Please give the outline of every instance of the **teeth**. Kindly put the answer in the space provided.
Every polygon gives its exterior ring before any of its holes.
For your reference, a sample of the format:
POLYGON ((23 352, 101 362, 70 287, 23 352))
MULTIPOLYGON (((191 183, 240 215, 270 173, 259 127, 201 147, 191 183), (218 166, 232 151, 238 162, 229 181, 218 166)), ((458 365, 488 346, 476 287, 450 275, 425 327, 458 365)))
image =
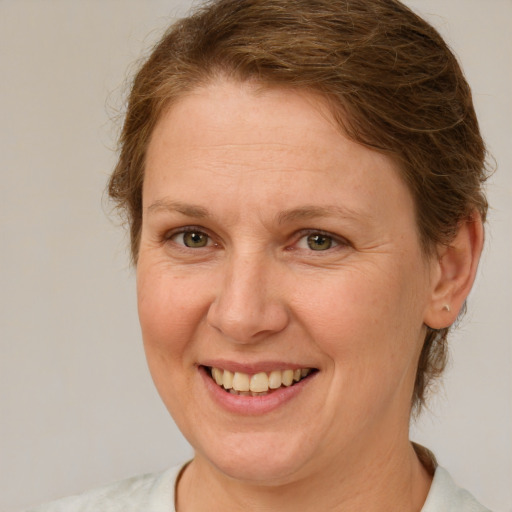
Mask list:
POLYGON ((268 391, 269 387, 269 380, 267 374, 263 372, 252 375, 250 382, 250 391, 255 392, 264 392, 268 391))
POLYGON ((280 387, 281 387, 282 381, 282 375, 281 371, 277 370, 275 371, 270 372, 269 379, 269 388, 272 389, 276 389, 280 387))
POLYGON ((223 385, 223 371, 217 368, 212 368, 212 376, 216 382, 219 386, 223 385))
POLYGON ((294 371, 292 370, 286 370, 282 372, 282 384, 288 387, 289 386, 293 383, 293 377, 294 371))
MULTIPOLYGON (((226 369, 223 373, 222 380, 222 384, 225 389, 231 389, 233 386, 233 380, 234 374, 231 372, 227 370, 226 369)), ((222 369, 218 371, 222 372, 222 369)))
POLYGON ((244 392, 248 392, 250 389, 250 379, 248 374, 237 372, 235 372, 234 377, 232 382, 233 386, 231 387, 237 391, 244 392))
POLYGON ((247 396, 257 396, 267 394, 269 390, 275 390, 282 386, 288 387, 306 377, 313 371, 309 368, 296 369, 276 370, 267 373, 261 372, 251 375, 241 372, 232 372, 218 368, 213 367, 211 370, 211 376, 216 383, 233 394, 247 396))

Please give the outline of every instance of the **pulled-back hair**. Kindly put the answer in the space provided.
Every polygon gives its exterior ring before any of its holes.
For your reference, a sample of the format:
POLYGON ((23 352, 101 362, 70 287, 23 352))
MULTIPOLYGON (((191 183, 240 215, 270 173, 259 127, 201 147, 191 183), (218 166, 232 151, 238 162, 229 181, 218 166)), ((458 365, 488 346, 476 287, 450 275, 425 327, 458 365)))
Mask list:
MULTIPOLYGON (((471 92, 455 57, 435 29, 397 0, 217 0, 205 4, 192 15, 175 23, 156 46, 134 79, 120 141, 120 156, 109 183, 109 195, 126 215, 130 231, 132 261, 137 262, 142 220, 142 194, 146 150, 155 125, 167 108, 190 91, 213 80, 220 75, 239 81, 255 80, 263 85, 315 91, 326 99, 334 117, 345 134, 357 142, 387 154, 397 162, 403 179, 414 198, 419 236, 425 255, 432 256, 440 244, 449 244, 461 223, 476 212, 485 220, 487 205, 482 186, 487 176, 485 161, 486 153, 473 106, 471 92)), ((427 385, 444 370, 446 362, 448 328, 435 330, 428 327, 418 366, 412 404, 418 410, 424 402, 427 385)))

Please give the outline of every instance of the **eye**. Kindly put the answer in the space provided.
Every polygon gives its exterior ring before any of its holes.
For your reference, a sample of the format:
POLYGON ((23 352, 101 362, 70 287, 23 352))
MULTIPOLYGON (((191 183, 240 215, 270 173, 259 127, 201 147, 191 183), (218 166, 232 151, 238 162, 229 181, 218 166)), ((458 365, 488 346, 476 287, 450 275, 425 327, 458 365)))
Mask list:
POLYGON ((170 239, 176 243, 184 246, 190 248, 201 248, 206 247, 212 244, 210 237, 205 233, 198 230, 189 230, 174 234, 170 239))
POLYGON ((304 236, 299 239, 297 246, 302 249, 309 249, 315 251, 326 251, 330 249, 339 245, 339 244, 332 236, 318 232, 314 232, 304 236))

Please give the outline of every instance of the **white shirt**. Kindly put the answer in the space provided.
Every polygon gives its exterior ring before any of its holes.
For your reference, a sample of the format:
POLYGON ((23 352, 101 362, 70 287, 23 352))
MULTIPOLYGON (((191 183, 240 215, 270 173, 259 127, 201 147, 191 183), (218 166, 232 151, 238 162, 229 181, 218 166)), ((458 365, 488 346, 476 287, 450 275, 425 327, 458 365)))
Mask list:
MULTIPOLYGON (((162 473, 144 475, 125 480, 89 491, 79 495, 68 497, 26 512, 175 512, 174 498, 176 480, 182 467, 174 467, 162 473)), ((437 466, 431 487, 421 512, 491 512, 478 503, 470 493, 456 485, 446 470, 437 466)))

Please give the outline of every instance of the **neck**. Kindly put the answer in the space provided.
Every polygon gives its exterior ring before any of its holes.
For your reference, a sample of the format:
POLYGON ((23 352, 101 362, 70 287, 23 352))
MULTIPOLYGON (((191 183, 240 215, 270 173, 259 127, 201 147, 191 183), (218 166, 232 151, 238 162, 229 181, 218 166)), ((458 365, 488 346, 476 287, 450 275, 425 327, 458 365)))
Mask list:
POLYGON ((398 435, 394 442, 384 448, 360 451, 352 454, 344 454, 343 462, 329 466, 327 470, 311 473, 307 478, 295 479, 274 485, 264 485, 241 481, 228 477, 198 455, 188 467, 179 483, 177 498, 177 512, 211 512, 238 511, 262 512, 267 510, 314 512, 321 510, 340 512, 382 512, 392 510, 401 510, 411 512, 420 512, 426 498, 431 482, 431 476, 419 460, 409 441, 401 442, 398 435), (370 457, 364 458, 361 453, 370 453, 370 457))

